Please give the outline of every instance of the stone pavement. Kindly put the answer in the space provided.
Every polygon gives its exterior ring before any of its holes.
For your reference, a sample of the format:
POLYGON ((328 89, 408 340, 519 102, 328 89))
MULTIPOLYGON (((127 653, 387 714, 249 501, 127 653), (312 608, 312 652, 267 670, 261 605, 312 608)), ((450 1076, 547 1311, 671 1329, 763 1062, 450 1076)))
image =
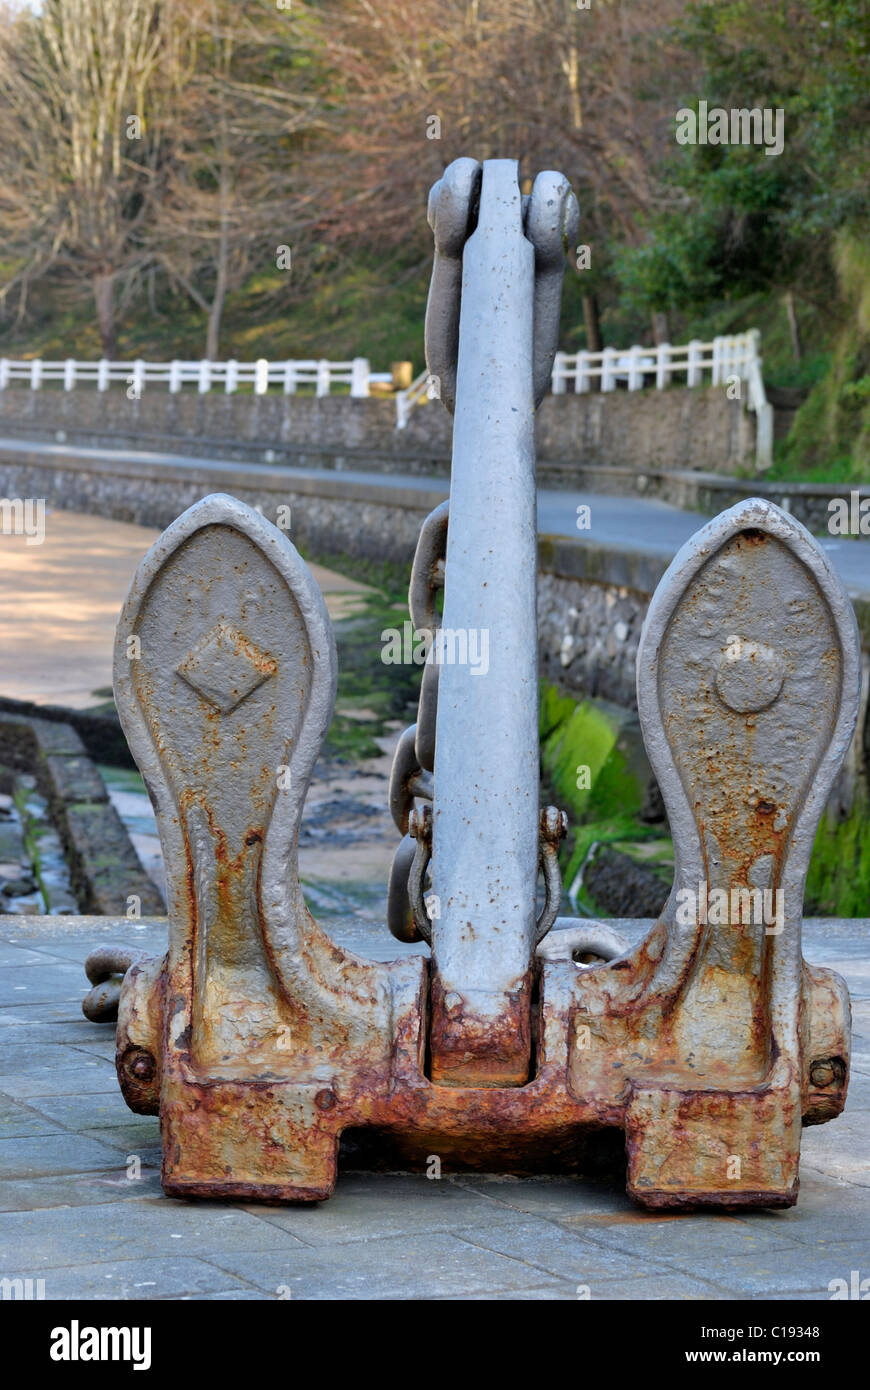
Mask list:
MULTIPOLYGON (((86 985, 81 963, 94 945, 125 941, 157 953, 165 944, 165 923, 123 924, 100 918, 9 918, 0 920, 0 1278, 44 1278, 46 1299, 396 1299, 650 1300, 735 1298, 827 1300, 832 1279, 870 1278, 870 921, 806 923, 804 945, 807 959, 837 967, 850 983, 854 1013, 853 1073, 846 1113, 835 1122, 804 1130, 800 1200, 791 1211, 667 1216, 640 1212, 624 1195, 622 1177, 516 1179, 468 1174, 429 1181, 424 1175, 342 1172, 334 1198, 317 1206, 274 1206, 178 1201, 161 1195, 158 1120, 131 1114, 120 1097, 113 1065, 113 1028, 86 1022, 79 1009, 86 985)), ((382 902, 349 924, 323 921, 339 944, 375 958, 392 959, 405 952, 379 923, 382 902)), ((638 939, 642 923, 615 923, 629 939, 638 939)))

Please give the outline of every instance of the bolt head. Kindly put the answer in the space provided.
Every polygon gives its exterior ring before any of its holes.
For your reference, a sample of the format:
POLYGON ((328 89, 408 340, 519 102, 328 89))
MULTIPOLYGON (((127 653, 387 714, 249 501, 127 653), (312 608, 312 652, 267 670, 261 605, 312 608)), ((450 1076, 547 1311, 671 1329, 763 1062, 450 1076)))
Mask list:
POLYGON ((128 1074, 136 1080, 145 1083, 150 1082, 154 1078, 156 1071, 155 1061, 151 1054, 140 1050, 127 1063, 126 1067, 128 1074))
POLYGON ((810 1077, 811 1083, 814 1087, 825 1088, 833 1084, 835 1077, 834 1067, 828 1062, 816 1062, 811 1066, 810 1077))

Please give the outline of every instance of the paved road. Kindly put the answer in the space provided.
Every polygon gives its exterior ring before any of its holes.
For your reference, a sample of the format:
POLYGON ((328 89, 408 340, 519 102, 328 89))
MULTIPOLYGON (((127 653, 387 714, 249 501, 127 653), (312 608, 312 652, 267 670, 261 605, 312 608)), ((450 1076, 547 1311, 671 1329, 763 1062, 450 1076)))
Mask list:
MULTIPOLYGON (((708 517, 695 512, 685 512, 660 501, 632 496, 617 496, 569 490, 540 489, 538 513, 539 531, 600 543, 636 547, 670 558, 708 517), (577 532, 577 506, 586 503, 592 508, 590 531, 577 532)), ((227 490, 232 492, 232 479, 247 467, 243 464, 187 455, 27 441, 0 437, 0 456, 24 452, 30 454, 124 461, 136 461, 172 471, 179 468, 205 467, 228 477, 227 490)), ((375 490, 400 488, 410 496, 426 494, 423 505, 432 505, 449 492, 446 479, 395 473, 369 472, 354 469, 318 470, 255 464, 255 470, 273 472, 290 483, 295 479, 305 483, 309 491, 317 482, 362 484, 375 490)), ((851 594, 870 593, 870 538, 843 540, 831 538, 821 542, 851 594)))
MULTIPOLYGON (((1 918, 0 981, 0 1275, 45 1280, 45 1299, 118 1299, 275 1300, 291 1296, 293 1300, 613 1300, 830 1298, 830 1281, 870 1275, 870 1008, 866 921, 808 923, 804 937, 807 959, 834 965, 850 983, 854 1012, 853 1069, 846 1112, 834 1122, 803 1131, 800 1200, 790 1211, 677 1214, 641 1213, 624 1195, 624 1171, 594 1178, 513 1179, 487 1174, 446 1175, 434 1182, 419 1173, 379 1175, 344 1170, 333 1198, 316 1206, 186 1202, 164 1198, 159 1185, 159 1121, 130 1113, 119 1092, 113 1062, 113 1027, 85 1022, 79 1008, 86 984, 81 963, 92 947, 115 941, 163 953, 166 925, 110 923, 107 919, 1 918)), ((360 920, 324 924, 340 945, 385 960, 402 953, 383 926, 360 920)), ((632 940, 640 935, 642 923, 615 923, 632 940)))
MULTIPOLYGON (((670 559, 709 517, 693 512, 686 512, 660 501, 635 497, 540 490, 538 496, 538 529, 544 533, 585 537, 603 545, 615 544, 654 551, 670 559), (576 530, 577 506, 587 504, 591 508, 590 530, 581 532, 576 530)), ((870 537, 853 540, 827 539, 819 541, 850 593, 870 593, 870 537)))

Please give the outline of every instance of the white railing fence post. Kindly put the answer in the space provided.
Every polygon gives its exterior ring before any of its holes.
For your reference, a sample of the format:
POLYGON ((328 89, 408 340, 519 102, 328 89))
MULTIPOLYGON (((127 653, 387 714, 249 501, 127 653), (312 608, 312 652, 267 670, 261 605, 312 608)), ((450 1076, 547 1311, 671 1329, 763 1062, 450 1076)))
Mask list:
POLYGON ((607 347, 603 351, 601 365, 601 392, 609 392, 615 390, 616 386, 615 372, 618 355, 615 349, 607 347))
POLYGON ((643 374, 641 366, 641 358, 642 350, 640 346, 635 345, 630 348, 629 357, 628 390, 633 391, 641 389, 643 385, 643 374))
POLYGON ((574 387, 575 393, 588 393, 590 389, 590 354, 582 349, 577 355, 574 377, 574 387))
POLYGON ((76 375, 76 360, 67 358, 65 361, 64 368, 64 390, 68 392, 74 390, 76 375))
POLYGON ((352 360, 350 396, 356 398, 368 397, 370 393, 369 383, 370 371, 370 364, 368 358, 356 357, 352 360))
POLYGON ((319 398, 330 394, 330 364, 328 360, 324 359, 320 359, 317 364, 316 387, 316 394, 319 398))
POLYGON ((669 343, 660 343, 656 350, 656 389, 663 390, 670 384, 670 373, 669 368, 671 348, 669 343))
POLYGON ((39 389, 42 377, 42 363, 41 359, 33 359, 31 363, 30 372, 30 389, 35 390, 39 389))
POLYGON ((723 361, 724 339, 720 337, 714 337, 712 344, 712 367, 711 382, 713 386, 717 386, 721 384, 723 377, 723 361))
POLYGON ((567 354, 561 351, 556 351, 554 358, 551 379, 551 391, 553 395, 566 393, 567 354))
POLYGON ((411 409, 422 402, 432 398, 430 391, 430 379, 427 367, 412 382, 410 386, 396 394, 396 428, 400 430, 406 428, 409 418, 411 409))
POLYGON ((269 363, 267 359, 261 358, 256 361, 254 390, 256 395, 263 395, 267 394, 269 383, 269 363))
POLYGON ((98 362, 97 383, 98 391, 104 392, 108 389, 110 381, 110 362, 104 358, 98 362))
POLYGON ((5 358, 0 358, 0 390, 5 390, 8 384, 9 376, 9 359, 5 358))
POLYGON ((211 362, 207 359, 202 359, 199 364, 198 381, 198 390, 200 394, 205 394, 210 390, 211 382, 211 362))
POLYGON ((181 363, 177 360, 173 360, 170 365, 169 378, 169 390, 171 394, 177 394, 181 388, 181 363))
POLYGON ((238 377, 238 360, 232 359, 226 363, 225 390, 225 394, 233 394, 237 391, 238 377))
POLYGON ((702 376, 702 366, 701 368, 703 345, 699 340, 692 340, 688 345, 687 386, 696 386, 701 384, 702 376))
POLYGON ((297 379, 295 361, 289 360, 284 363, 283 380, 283 393, 286 395, 292 395, 296 393, 297 379))

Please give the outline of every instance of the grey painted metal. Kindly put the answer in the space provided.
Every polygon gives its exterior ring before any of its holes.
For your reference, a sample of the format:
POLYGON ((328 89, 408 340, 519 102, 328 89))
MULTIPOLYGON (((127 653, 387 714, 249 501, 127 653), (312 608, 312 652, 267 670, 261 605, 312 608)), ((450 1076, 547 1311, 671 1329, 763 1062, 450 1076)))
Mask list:
POLYGON ((533 319, 533 369, 535 406, 539 406, 550 386, 553 363, 557 346, 566 248, 576 243, 579 227, 579 210, 576 198, 564 176, 554 171, 544 171, 537 176, 525 209, 525 232, 535 249, 535 277, 533 319))
POLYGON ((425 343, 426 361, 432 390, 452 414, 455 404, 457 361, 459 334, 459 306, 462 277, 462 260, 465 243, 474 226, 480 189, 481 165, 471 158, 459 158, 452 163, 432 189, 429 197, 428 220, 434 235, 435 250, 425 322, 425 343))
POLYGON ((660 966, 661 977, 674 986, 687 967, 694 944, 694 924, 678 925, 674 912, 677 892, 735 874, 708 828, 729 798, 747 807, 751 799, 776 806, 776 834, 789 827, 780 866, 757 863, 758 887, 764 888, 772 871, 785 894, 785 918, 797 926, 795 967, 800 958, 799 933, 805 879, 817 824, 854 732, 860 697, 860 642, 854 610, 842 584, 817 542, 801 523, 764 499, 750 498, 730 508, 702 527, 677 553, 654 594, 642 630, 637 659, 637 692, 640 723, 647 753, 666 803, 675 851, 675 879, 665 916, 671 925, 667 951, 660 966), (743 715, 750 734, 738 750, 734 747, 733 714, 743 715), (805 771, 813 741, 818 746, 809 779, 805 771))
MULTIPOLYGON (((701 1074, 731 1056, 733 1077, 739 1077, 740 1051, 763 1018, 769 1033, 771 1091, 778 1092, 793 1131, 800 1125, 802 1072, 795 1062, 806 1045, 801 930, 805 881, 818 822, 855 730, 861 689, 860 642, 854 610, 839 579, 816 541, 799 522, 772 504, 755 497, 739 503, 704 526, 677 554, 654 594, 642 631, 637 662, 638 706, 645 747, 666 803, 675 851, 675 880, 662 916, 667 936, 656 973, 659 991, 681 990, 695 1064, 701 1074), (769 891, 773 920, 734 919, 733 892, 769 891), (726 927, 715 932, 707 924, 707 902, 723 889, 732 903, 726 927), (731 980, 745 976, 745 996, 727 1008, 717 1007, 717 980, 731 980), (695 907, 680 915, 680 900, 695 907)), ((848 1054, 849 1014, 844 984, 828 1015, 846 1037, 835 1066, 848 1054)))
MULTIPOLYGON (((535 250, 523 231, 523 207, 514 160, 495 160, 484 163, 476 228, 463 248, 453 457, 442 633, 457 633, 488 647, 489 669, 444 662, 440 671, 436 736, 432 874, 440 914, 433 922, 432 1075, 456 1082, 475 1075, 483 1051, 492 1066, 493 1028, 508 1032, 508 1019, 527 1010, 536 933, 535 892, 539 854, 538 738, 534 409, 534 328, 535 250)), ((532 204, 547 268, 553 259, 554 228, 563 231, 569 186, 545 180, 532 204)), ((528 1067, 528 1037, 514 1029, 514 1056, 502 1056, 500 1080, 524 1081, 528 1067)), ((441 197, 454 183, 450 170, 433 194, 434 226, 441 225, 441 197)), ((548 281, 543 303, 552 319, 552 284, 548 281)))

